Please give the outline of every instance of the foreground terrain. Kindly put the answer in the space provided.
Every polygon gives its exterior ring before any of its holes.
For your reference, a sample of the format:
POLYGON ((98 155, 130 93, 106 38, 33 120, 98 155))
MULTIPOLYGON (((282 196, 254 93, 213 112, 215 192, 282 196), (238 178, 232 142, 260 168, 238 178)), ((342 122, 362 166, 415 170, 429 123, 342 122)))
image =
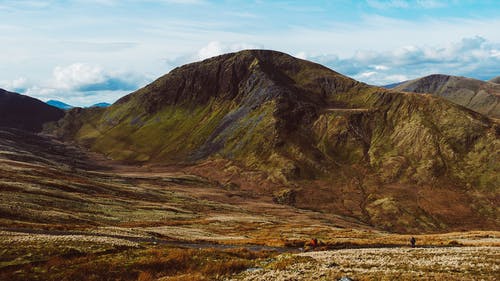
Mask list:
POLYGON ((441 248, 393 248, 371 249, 348 249, 332 251, 304 253, 297 255, 283 255, 278 257, 272 266, 265 268, 259 268, 239 275, 234 279, 251 281, 264 280, 337 280, 343 277, 348 277, 354 280, 496 280, 500 273, 500 267, 498 263, 500 256, 500 248, 492 247, 443 247, 441 248))
MULTIPOLYGON (((152 280, 205 280, 225 278, 252 278, 261 274, 260 267, 277 279, 297 272, 296 267, 323 268, 326 263, 319 258, 319 262, 289 255, 302 252, 305 243, 314 236, 323 243, 319 249, 335 251, 308 255, 336 255, 338 249, 351 248, 348 253, 365 257, 354 268, 347 262, 336 270, 325 272, 326 276, 336 276, 341 273, 361 276, 356 268, 371 265, 367 257, 386 256, 385 250, 405 254, 409 235, 393 234, 381 231, 352 218, 300 209, 279 203, 265 192, 252 191, 233 184, 217 181, 218 175, 211 178, 203 177, 204 166, 144 167, 119 165, 46 137, 11 129, 2 129, 0 141, 0 210, 0 280, 152 280), (293 266, 288 268, 289 259, 293 266), (260 269, 252 273, 253 268, 260 269)), ((472 261, 485 258, 485 264, 498 256, 499 232, 478 231, 441 234, 416 235, 419 244, 429 246, 466 246, 480 247, 460 258, 472 261)), ((450 254, 470 248, 437 248, 450 254)), ((315 269, 301 276, 306 279, 324 269, 315 269)), ((487 278, 496 271, 481 272, 487 278)))

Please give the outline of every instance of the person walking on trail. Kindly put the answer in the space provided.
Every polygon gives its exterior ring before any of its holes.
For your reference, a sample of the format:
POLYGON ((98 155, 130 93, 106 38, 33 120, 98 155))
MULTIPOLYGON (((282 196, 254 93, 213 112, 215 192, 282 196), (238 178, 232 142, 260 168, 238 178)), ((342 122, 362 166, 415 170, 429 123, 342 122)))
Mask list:
POLYGON ((310 241, 305 243, 304 250, 306 251, 310 251, 315 249, 319 244, 317 239, 316 238, 312 238, 310 241))
POLYGON ((417 240, 413 237, 410 238, 411 247, 414 248, 415 248, 416 241, 417 240))
POLYGON ((310 243, 313 248, 316 248, 318 245, 318 240, 316 238, 312 238, 314 239, 311 239, 311 243, 310 243))

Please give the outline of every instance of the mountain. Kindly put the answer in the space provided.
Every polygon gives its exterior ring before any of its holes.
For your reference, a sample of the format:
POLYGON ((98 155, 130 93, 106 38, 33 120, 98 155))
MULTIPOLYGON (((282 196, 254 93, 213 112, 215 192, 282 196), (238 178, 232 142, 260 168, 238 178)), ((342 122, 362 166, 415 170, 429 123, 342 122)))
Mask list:
POLYGON ((72 106, 63 102, 55 100, 50 100, 46 102, 47 104, 60 109, 67 110, 72 108, 75 106, 72 106))
POLYGON ((56 121, 64 116, 64 111, 52 106, 48 105, 41 101, 34 98, 0 89, 0 126, 20 129, 35 132, 41 131, 44 123, 56 121))
POLYGON ((300 208, 317 210, 349 217, 379 228, 395 231, 434 231, 442 229, 499 228, 497 203, 500 168, 500 125, 496 121, 438 97, 426 94, 404 93, 367 85, 349 78, 323 66, 278 52, 262 50, 248 50, 216 57, 179 67, 145 87, 122 98, 107 108, 71 109, 52 132, 63 139, 77 142, 112 159, 150 165, 198 165, 200 173, 209 178, 225 174, 232 181, 239 181, 242 187, 276 196, 277 200, 300 208), (247 177, 256 171, 265 172, 267 177, 247 177), (269 186, 261 184, 264 180, 272 182, 269 186))
POLYGON ((490 80, 488 81, 490 82, 498 84, 500 84, 500 76, 496 76, 498 77, 493 78, 490 80))
MULTIPOLYGON (((46 102, 47 104, 64 110, 68 110, 72 108, 74 108, 74 106, 70 105, 60 101, 54 100, 50 100, 46 102)), ((100 102, 102 103, 97 103, 90 106, 88 107, 109 107, 111 104, 104 102, 100 102)))
POLYGON ((403 81, 401 82, 394 83, 390 84, 384 85, 381 87, 388 89, 392 89, 408 81, 403 81))
POLYGON ((90 106, 91 107, 107 107, 111 106, 111 104, 104 102, 100 102, 102 103, 97 103, 90 106))
POLYGON ((405 82, 393 89, 397 91, 403 91, 419 93, 430 93, 444 98, 478 112, 496 118, 500 118, 500 85, 493 83, 483 81, 464 77, 435 74, 405 82))

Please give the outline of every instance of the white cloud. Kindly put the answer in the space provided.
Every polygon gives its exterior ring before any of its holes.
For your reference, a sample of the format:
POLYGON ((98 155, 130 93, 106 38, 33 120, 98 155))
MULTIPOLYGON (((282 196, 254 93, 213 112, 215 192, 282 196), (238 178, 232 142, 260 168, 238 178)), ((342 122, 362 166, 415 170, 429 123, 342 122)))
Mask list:
POLYGON ((24 88, 21 92, 27 95, 46 101, 52 99, 59 100, 75 106, 87 106, 99 102, 113 102, 124 95, 129 93, 145 85, 150 80, 143 76, 129 72, 117 71, 108 71, 97 65, 93 65, 84 63, 74 63, 66 66, 58 66, 54 68, 51 78, 46 81, 38 83, 29 83, 27 79, 21 78, 11 81, 0 81, 0 86, 4 85, 8 89, 24 88))
POLYGON ((242 43, 236 43, 228 44, 217 41, 211 41, 207 45, 203 47, 197 52, 196 59, 201 60, 212 57, 220 55, 225 53, 234 52, 246 49, 252 49, 261 48, 260 46, 252 44, 242 43))
POLYGON ((105 75, 103 71, 100 67, 86 64, 82 63, 76 63, 71 65, 63 67, 59 66, 56 67, 53 72, 54 81, 53 82, 53 88, 66 89, 66 90, 75 88, 83 85, 102 82, 106 79, 105 75))
POLYGON ((476 36, 469 38, 464 38, 460 41, 442 46, 423 46, 413 45, 405 46, 389 51, 378 52, 374 51, 359 51, 351 57, 341 59, 337 56, 331 55, 313 57, 310 59, 324 64, 337 71, 368 83, 380 85, 392 83, 436 73, 467 76, 485 80, 500 74, 500 58, 499 53, 500 45, 492 43, 481 37, 476 36))
POLYGON ((298 52, 300 53, 296 53, 294 56, 298 58, 306 60, 308 57, 306 52, 298 52))
POLYGON ((365 78, 369 78, 377 74, 377 72, 373 71, 367 71, 369 72, 364 72, 357 75, 358 77, 365 78))
POLYGON ((10 80, 4 80, 0 81, 0 88, 3 88, 7 90, 21 93, 26 91, 30 86, 30 83, 27 78, 23 77, 20 77, 15 79, 8 81, 10 80))

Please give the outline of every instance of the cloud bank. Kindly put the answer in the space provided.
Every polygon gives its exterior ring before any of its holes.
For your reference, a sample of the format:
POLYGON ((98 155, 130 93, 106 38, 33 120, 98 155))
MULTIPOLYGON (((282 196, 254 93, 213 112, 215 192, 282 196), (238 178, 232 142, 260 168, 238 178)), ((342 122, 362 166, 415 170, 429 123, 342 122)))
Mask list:
MULTIPOLYGON (((460 41, 440 46, 414 45, 403 46, 389 51, 358 50, 351 56, 343 58, 333 52, 320 55, 309 54, 305 51, 292 54, 296 57, 313 61, 325 65, 338 72, 369 84, 378 85, 384 85, 399 82, 437 73, 464 76, 484 80, 488 80, 500 74, 500 44, 493 43, 480 36, 464 38, 460 41)), ((0 81, 0 87, 32 96, 44 100, 57 99, 72 105, 85 106, 99 102, 113 102, 122 96, 132 92, 150 82, 155 78, 130 72, 105 70, 101 66, 83 63, 74 63, 69 65, 55 67, 49 80, 36 83, 22 77, 8 81, 0 81)), ((251 43, 243 43, 212 41, 195 52, 187 53, 185 55, 165 60, 165 73, 174 67, 230 52, 234 52, 246 49, 265 48, 265 46, 251 43)))
POLYGON ((37 83, 29 81, 23 77, 18 78, 11 81, 0 81, 0 86, 9 90, 25 94, 45 101, 53 99, 62 101, 69 104, 79 106, 86 106, 101 102, 113 102, 122 96, 136 90, 150 81, 143 76, 129 72, 107 71, 100 66, 81 63, 75 63, 67 66, 58 66, 54 68, 51 79, 37 83))
POLYGON ((439 73, 471 77, 483 80, 488 80, 500 74, 500 44, 491 43, 479 36, 468 38, 464 38, 460 41, 443 46, 417 46, 413 45, 405 46, 389 51, 382 52, 370 51, 357 51, 353 56, 346 58, 340 58, 334 54, 328 54, 317 56, 309 56, 301 52, 301 56, 327 66, 341 73, 370 84, 383 85, 398 82, 432 74, 439 73))

